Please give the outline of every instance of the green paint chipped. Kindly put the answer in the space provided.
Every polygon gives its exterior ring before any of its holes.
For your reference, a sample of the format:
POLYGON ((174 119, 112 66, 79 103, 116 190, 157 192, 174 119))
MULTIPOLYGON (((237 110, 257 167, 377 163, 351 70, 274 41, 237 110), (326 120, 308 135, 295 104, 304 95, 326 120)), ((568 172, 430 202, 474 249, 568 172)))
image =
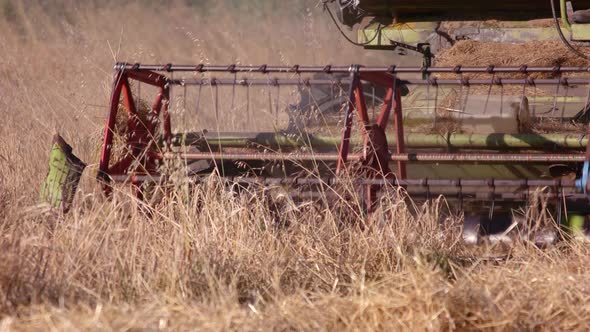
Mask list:
POLYGON ((86 166, 79 158, 72 154, 72 147, 66 143, 60 135, 56 134, 53 139, 53 143, 50 154, 48 174, 41 186, 40 193, 40 200, 49 204, 52 208, 61 209, 64 213, 68 212, 73 200, 76 189, 83 171, 86 166))

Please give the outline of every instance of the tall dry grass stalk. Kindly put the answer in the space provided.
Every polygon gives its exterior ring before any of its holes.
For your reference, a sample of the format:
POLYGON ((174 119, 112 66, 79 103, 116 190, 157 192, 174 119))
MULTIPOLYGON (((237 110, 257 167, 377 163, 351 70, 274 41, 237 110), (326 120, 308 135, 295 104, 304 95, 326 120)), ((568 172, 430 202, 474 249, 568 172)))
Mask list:
POLYGON ((483 248, 476 254, 458 243, 456 219, 446 220, 446 228, 440 224, 439 208, 411 206, 391 195, 387 220, 367 229, 337 219, 337 207, 300 205, 289 212, 288 224, 279 222, 282 214, 273 213, 260 191, 252 190, 234 193, 214 178, 185 197, 173 195, 148 214, 122 189, 110 202, 91 194, 79 198, 77 208, 68 216, 53 215, 41 210, 11 210, 2 223, 0 291, 4 324, 17 328, 42 328, 48 324, 59 330, 75 328, 102 329, 150 328, 187 329, 297 329, 376 329, 551 328, 586 328, 588 288, 586 284, 588 249, 580 245, 568 244, 542 251, 523 243, 505 249, 508 259, 495 262, 483 259, 497 254, 497 248, 483 248))
POLYGON ((250 8, 242 2, 218 1, 209 8, 199 3, 142 1, 132 2, 60 1, 36 3, 10 0, 1 3, 3 13, 0 26, 0 159, 0 330, 368 330, 515 329, 584 330, 589 328, 588 249, 581 244, 566 243, 541 251, 523 242, 510 247, 483 247, 474 252, 458 242, 459 218, 448 211, 443 200, 422 206, 400 198, 393 189, 388 191, 377 222, 370 227, 360 227, 358 200, 335 205, 329 199, 317 204, 268 204, 272 194, 261 190, 230 191, 217 179, 168 197, 151 212, 122 188, 111 200, 105 200, 94 185, 92 164, 70 214, 63 216, 36 206, 37 188, 46 171, 50 137, 56 129, 68 139, 83 160, 96 162, 96 148, 101 136, 114 61, 193 63, 361 63, 372 64, 392 62, 388 55, 361 52, 344 44, 311 0, 288 4, 273 0, 259 8, 250 8), (230 10, 233 3, 241 4, 240 10, 230 10), (501 253, 501 261, 489 260, 501 253))

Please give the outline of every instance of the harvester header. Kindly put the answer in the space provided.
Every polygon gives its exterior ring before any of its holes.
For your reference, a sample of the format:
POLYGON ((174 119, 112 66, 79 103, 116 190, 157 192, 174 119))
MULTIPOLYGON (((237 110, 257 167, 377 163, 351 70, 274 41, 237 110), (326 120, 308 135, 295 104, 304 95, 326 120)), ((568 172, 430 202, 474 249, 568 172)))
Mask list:
MULTIPOLYGON (((551 102, 531 105, 526 97, 526 88, 541 89, 555 98, 569 90, 570 98, 549 113, 559 121, 568 121, 568 113, 583 107, 584 102, 570 96, 583 94, 579 87, 590 85, 590 77, 578 76, 589 72, 587 67, 425 67, 336 65, 317 66, 163 65, 116 64, 112 100, 102 148, 99 178, 108 194, 116 181, 131 184, 141 198, 147 183, 166 183, 171 161, 183 160, 185 176, 200 184, 206 174, 214 172, 233 182, 245 185, 288 185, 296 196, 309 197, 317 186, 334 184, 352 176, 363 194, 368 219, 378 206, 380 192, 389 187, 401 187, 416 198, 431 198, 441 194, 460 203, 474 201, 475 205, 493 202, 492 210, 525 202, 539 189, 547 199, 558 205, 562 202, 587 206, 588 179, 582 175, 589 159, 583 151, 587 143, 585 134, 537 134, 516 128, 507 133, 495 133, 495 127, 468 134, 464 131, 475 122, 502 123, 502 118, 515 122, 533 117, 538 122, 549 121, 547 117, 534 115, 545 107, 553 107, 551 102), (182 103, 183 114, 199 117, 199 111, 189 111, 210 100, 216 121, 223 122, 225 110, 220 107, 221 99, 234 99, 240 89, 264 89, 263 98, 269 101, 268 110, 276 109, 281 89, 296 89, 309 97, 300 99, 314 104, 290 105, 289 112, 297 111, 303 125, 273 132, 231 133, 200 131, 174 131, 175 112, 170 106, 182 103), (463 109, 455 120, 465 128, 441 138, 440 133, 415 129, 416 123, 441 121, 439 99, 445 89, 463 90, 457 109, 463 109), (485 111, 469 109, 470 90, 478 86, 522 89, 515 114, 504 104, 495 101, 508 97, 487 95, 488 103, 501 108, 485 111), (139 96, 133 93, 132 82, 155 87, 149 122, 143 123, 136 107, 139 96), (336 123, 323 123, 328 126, 342 126, 338 137, 315 133, 311 121, 314 113, 321 117, 336 116, 336 123), (113 157, 119 112, 126 113, 126 152, 113 157), (543 174, 549 174, 553 165, 569 165, 567 169, 581 176, 577 179, 543 178, 543 174), (370 87, 383 89, 382 102, 376 106, 371 100, 370 87), (194 106, 186 106, 187 89, 200 91, 194 106), (341 96, 342 108, 322 108, 322 103, 329 103, 341 96), (282 176, 271 173, 264 164, 281 164, 282 176), (414 77, 425 72, 432 76, 426 80, 414 77), (331 91, 323 100, 316 91, 331 91), (575 144, 562 145, 573 135, 575 144), (467 74, 483 75, 488 77, 468 78, 467 74), (420 115, 412 114, 413 110, 422 108, 420 115), (502 137, 502 142, 493 141, 493 136, 502 137), (210 96, 202 96, 203 91, 210 91, 210 96), (250 166, 240 169, 237 164, 250 166), (174 96, 182 100, 173 101, 174 96)), ((136 87, 138 92, 148 89, 136 87)))
MULTIPOLYGON (((179 177, 183 186, 198 186, 214 175, 227 181, 229 190, 240 190, 254 186, 282 186, 293 200, 325 200, 330 193, 341 198, 360 197, 359 212, 367 225, 390 217, 383 197, 428 201, 443 196, 465 217, 464 239, 476 243, 481 236, 493 234, 495 215, 510 213, 509 220, 520 223, 511 213, 542 199, 560 224, 572 217, 590 215, 590 176, 590 69, 587 65, 538 65, 498 66, 489 64, 442 66, 432 65, 433 51, 466 38, 520 42, 538 37, 561 39, 567 44, 585 33, 586 25, 577 23, 566 28, 569 38, 564 37, 554 8, 539 6, 539 1, 411 1, 337 0, 324 3, 331 17, 335 5, 343 24, 362 23, 357 44, 367 48, 408 49, 422 54, 425 60, 422 66, 304 65, 195 65, 116 63, 97 176, 107 197, 128 185, 140 200, 153 201, 177 187, 179 177), (476 24, 461 20, 483 13, 499 21, 476 24), (548 18, 550 25, 529 25, 525 19, 548 18), (521 14, 520 21, 507 21, 521 14)), ((567 24, 566 3, 562 1, 562 26, 567 24)), ((576 1, 575 6, 590 5, 590 1, 576 1)))

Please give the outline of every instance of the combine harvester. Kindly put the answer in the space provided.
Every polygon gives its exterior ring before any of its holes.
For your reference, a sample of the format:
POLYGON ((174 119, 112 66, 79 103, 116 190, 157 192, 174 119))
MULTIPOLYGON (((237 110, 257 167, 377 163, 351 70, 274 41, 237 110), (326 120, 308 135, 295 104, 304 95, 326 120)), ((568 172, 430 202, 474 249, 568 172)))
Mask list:
MULTIPOLYGON (((574 225, 576 235, 584 235, 584 218, 590 213, 589 198, 590 154, 587 129, 590 92, 589 66, 536 66, 498 67, 483 63, 478 67, 436 67, 433 53, 463 39, 512 43, 560 39, 579 53, 570 43, 590 40, 590 24, 567 24, 566 3, 561 2, 562 18, 560 26, 555 8, 540 5, 538 0, 489 1, 375 0, 337 0, 324 3, 331 18, 345 25, 363 24, 355 43, 369 49, 405 50, 422 54, 422 67, 345 65, 306 66, 174 65, 117 64, 102 146, 98 177, 108 195, 118 182, 132 185, 141 199, 153 183, 164 185, 178 173, 198 184, 214 171, 233 184, 289 187, 289 193, 310 200, 319 189, 350 181, 361 195, 367 223, 374 219, 384 191, 402 188, 414 199, 429 200, 443 195, 465 214, 464 240, 478 244, 485 236, 508 233, 522 222, 510 212, 539 198, 546 203, 558 223, 574 225), (267 132, 223 132, 224 128, 252 125, 253 120, 267 132), (555 24, 537 27, 528 21, 544 18, 555 24), (150 107, 143 104, 143 98, 154 98, 150 107), (198 127, 206 123, 212 124, 208 131, 198 127)), ((557 239, 556 234, 531 234, 533 240, 544 245, 557 239)), ((590 9, 590 1, 575 1, 574 6, 590 9)), ((584 11, 569 15, 583 21, 584 11)))

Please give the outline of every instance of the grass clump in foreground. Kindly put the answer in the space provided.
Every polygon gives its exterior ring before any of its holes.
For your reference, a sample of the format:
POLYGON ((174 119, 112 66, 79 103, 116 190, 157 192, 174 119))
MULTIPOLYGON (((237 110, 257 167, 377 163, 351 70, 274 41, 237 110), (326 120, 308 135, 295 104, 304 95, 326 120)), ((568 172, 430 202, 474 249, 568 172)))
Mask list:
POLYGON ((584 280, 588 280, 588 249, 580 244, 564 243, 548 250, 539 250, 522 241, 509 249, 506 261, 487 261, 479 259, 487 253, 475 255, 457 240, 459 230, 452 217, 441 226, 438 206, 413 207, 390 196, 387 222, 363 229, 358 223, 344 223, 336 219, 339 211, 326 204, 302 204, 282 214, 291 219, 287 225, 276 221, 277 213, 268 208, 266 195, 258 191, 231 192, 214 179, 195 189, 189 201, 172 196, 148 216, 135 200, 120 191, 111 202, 89 195, 78 200, 78 207, 67 216, 48 215, 34 210, 27 212, 10 211, 0 223, 0 258, 4 268, 0 270, 0 314, 3 328, 20 330, 54 328, 58 330, 79 329, 125 329, 138 328, 179 330, 196 329, 275 330, 294 330, 493 329, 586 329, 590 290, 584 280))

